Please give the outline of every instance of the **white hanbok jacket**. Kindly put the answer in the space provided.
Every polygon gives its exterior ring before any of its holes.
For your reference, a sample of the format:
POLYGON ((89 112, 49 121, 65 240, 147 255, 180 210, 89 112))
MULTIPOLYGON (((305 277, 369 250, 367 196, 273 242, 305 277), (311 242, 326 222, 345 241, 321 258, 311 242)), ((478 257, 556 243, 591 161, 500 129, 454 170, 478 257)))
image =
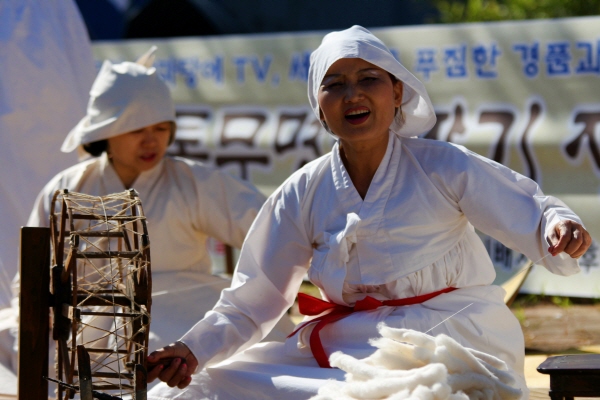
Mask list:
POLYGON ((434 335, 447 334, 465 346, 491 354, 505 361, 516 374, 526 399, 527 390, 523 376, 524 342, 519 323, 504 303, 504 290, 491 284, 496 276, 493 265, 474 228, 493 237, 557 274, 570 275, 579 271, 577 260, 566 257, 552 257, 547 251, 549 229, 562 219, 582 222, 561 200, 543 194, 535 182, 501 165, 454 144, 417 138, 399 138, 391 132, 387 151, 363 200, 355 189, 341 160, 337 143, 330 153, 308 164, 291 176, 265 203, 250 230, 243 247, 231 288, 224 291, 218 304, 182 338, 205 369, 194 375, 192 384, 182 392, 162 384, 150 392, 149 398, 164 399, 178 395, 177 399, 224 398, 309 398, 329 378, 344 380, 339 370, 319 369, 311 353, 308 339, 312 326, 308 326, 282 344, 251 346, 262 338, 293 302, 303 277, 307 274, 326 299, 337 304, 351 305, 368 295, 379 300, 396 299, 431 293, 449 287, 459 288, 420 304, 358 312, 326 326, 319 334, 327 354, 340 351, 361 359, 374 352, 367 340, 378 336, 377 324, 383 322, 392 327, 413 329, 434 335))

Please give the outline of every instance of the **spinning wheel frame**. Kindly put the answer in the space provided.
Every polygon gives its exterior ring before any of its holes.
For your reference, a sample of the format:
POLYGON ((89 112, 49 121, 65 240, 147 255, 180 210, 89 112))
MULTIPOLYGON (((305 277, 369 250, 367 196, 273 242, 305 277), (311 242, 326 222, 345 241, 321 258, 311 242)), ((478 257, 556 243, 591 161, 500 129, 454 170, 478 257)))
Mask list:
POLYGON ((99 197, 61 190, 54 195, 50 220, 52 267, 53 322, 52 337, 57 343, 56 366, 57 379, 67 384, 58 386, 56 399, 74 398, 74 388, 79 384, 81 399, 92 398, 92 391, 115 392, 120 396, 128 395, 135 399, 145 399, 145 371, 150 319, 151 295, 150 249, 145 217, 139 197, 134 190, 99 197))

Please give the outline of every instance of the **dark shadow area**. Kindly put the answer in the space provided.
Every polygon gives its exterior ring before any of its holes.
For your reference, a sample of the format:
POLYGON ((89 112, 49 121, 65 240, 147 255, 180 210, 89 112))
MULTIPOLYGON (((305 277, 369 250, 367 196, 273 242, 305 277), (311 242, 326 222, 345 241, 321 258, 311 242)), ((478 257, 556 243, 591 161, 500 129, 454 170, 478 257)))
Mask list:
POLYGON ((242 34, 309 31, 326 31, 344 29, 356 24, 369 28, 434 23, 438 18, 438 11, 431 0, 378 0, 374 1, 356 0, 324 0, 309 2, 302 0, 229 0, 225 1, 193 0, 76 0, 92 41, 140 38, 155 38, 233 34, 242 34))

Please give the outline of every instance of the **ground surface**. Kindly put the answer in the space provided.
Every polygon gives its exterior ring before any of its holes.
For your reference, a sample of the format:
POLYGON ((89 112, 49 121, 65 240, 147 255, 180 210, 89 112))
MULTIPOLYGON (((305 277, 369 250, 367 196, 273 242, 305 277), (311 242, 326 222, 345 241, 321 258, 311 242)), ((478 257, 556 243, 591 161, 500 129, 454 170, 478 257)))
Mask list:
POLYGON ((513 307, 513 311, 520 321, 524 333, 526 349, 529 353, 540 352, 544 353, 565 352, 573 352, 591 350, 600 350, 600 304, 574 304, 563 306, 545 303, 541 303, 522 307, 513 307))
POLYGON ((588 300, 578 299, 566 299, 536 298, 520 296, 511 307, 521 324, 525 338, 526 354, 525 370, 528 386, 531 390, 530 400, 548 400, 549 376, 537 373, 536 369, 548 356, 555 355, 583 353, 589 352, 600 353, 600 305, 588 300))

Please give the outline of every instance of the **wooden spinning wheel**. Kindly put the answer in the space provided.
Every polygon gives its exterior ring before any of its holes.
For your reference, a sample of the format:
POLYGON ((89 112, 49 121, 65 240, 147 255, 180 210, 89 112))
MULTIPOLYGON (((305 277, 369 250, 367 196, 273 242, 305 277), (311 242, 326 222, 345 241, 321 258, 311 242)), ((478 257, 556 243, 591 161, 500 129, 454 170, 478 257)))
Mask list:
MULTIPOLYGON (((50 295, 47 306, 52 309, 51 326, 52 338, 56 344, 55 370, 57 386, 56 399, 74 398, 76 391, 83 400, 96 398, 107 399, 125 398, 139 400, 146 400, 146 361, 150 320, 151 297, 150 248, 145 218, 140 199, 134 190, 99 197, 61 190, 55 193, 51 209, 49 234, 51 259, 50 295)), ((19 367, 19 387, 21 391, 21 366, 19 367)), ((22 268, 22 287, 26 286, 22 268)), ((23 231, 21 249, 23 258, 23 231)), ((23 346, 20 335, 19 349, 23 346)))

